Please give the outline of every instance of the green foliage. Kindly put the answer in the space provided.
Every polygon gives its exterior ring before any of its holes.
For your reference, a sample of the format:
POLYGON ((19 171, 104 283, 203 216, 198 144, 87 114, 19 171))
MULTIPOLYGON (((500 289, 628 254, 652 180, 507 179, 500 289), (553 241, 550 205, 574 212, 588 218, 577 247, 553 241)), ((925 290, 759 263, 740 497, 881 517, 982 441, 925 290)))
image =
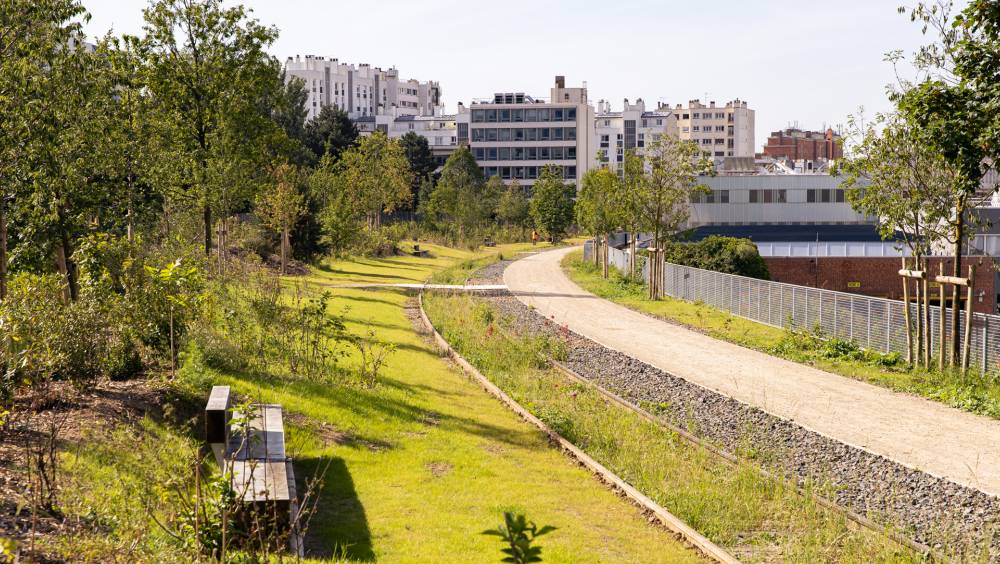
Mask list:
POLYGON ((748 239, 718 236, 710 236, 698 242, 671 242, 664 245, 666 262, 698 268, 768 280, 769 274, 766 262, 760 255, 756 245, 748 239))
POLYGON ((574 201, 575 189, 573 185, 564 183, 561 168, 553 165, 546 165, 539 174, 539 178, 533 186, 533 192, 530 207, 531 216, 537 229, 552 241, 560 240, 566 233, 573 221, 574 213, 574 201))
POLYGON ((381 226, 381 213, 390 213, 408 204, 411 197, 410 187, 411 177, 410 168, 403 148, 399 141, 389 138, 381 132, 377 132, 361 138, 357 146, 350 148, 343 153, 337 167, 338 173, 342 175, 344 184, 356 209, 367 217, 368 228, 377 229, 381 226))
POLYGON ((424 221, 429 227, 445 232, 452 224, 461 236, 484 226, 493 216, 502 185, 498 186, 499 179, 488 182, 484 181, 481 170, 467 147, 461 145, 446 161, 436 185, 426 201, 422 201, 420 211, 424 221))
POLYGON ((506 226, 512 226, 525 227, 529 225, 530 221, 530 204, 524 190, 516 180, 512 180, 503 191, 498 201, 496 214, 498 219, 506 226))
POLYGON ((583 177, 581 189, 576 202, 575 211, 578 225, 593 236, 601 236, 623 228, 622 207, 615 197, 621 190, 621 181, 615 173, 605 167, 588 171, 583 177))
POLYGON ((697 184, 699 147, 692 142, 680 140, 670 135, 662 135, 647 146, 642 157, 645 173, 642 177, 635 180, 632 189, 636 191, 632 196, 639 230, 652 234, 654 243, 658 247, 666 237, 674 233, 687 221, 690 210, 690 202, 693 195, 705 191, 704 187, 697 184))
POLYGON ((427 138, 410 130, 399 139, 410 166, 412 195, 410 203, 413 209, 419 207, 420 200, 419 196, 423 182, 432 181, 431 176, 436 168, 435 160, 428 143, 427 138))
POLYGON ((542 561, 541 553, 543 548, 533 545, 534 541, 539 537, 554 531, 557 527, 549 526, 537 527, 534 522, 530 521, 522 514, 514 514, 510 512, 504 512, 504 523, 495 529, 486 530, 481 534, 497 536, 508 546, 500 550, 507 556, 500 561, 519 564, 542 561))
POLYGON ((355 125, 349 118, 346 112, 333 104, 323 106, 318 114, 305 124, 304 139, 305 144, 315 157, 315 162, 320 162, 325 156, 333 163, 338 161, 343 152, 354 146, 358 138, 358 132, 355 125))

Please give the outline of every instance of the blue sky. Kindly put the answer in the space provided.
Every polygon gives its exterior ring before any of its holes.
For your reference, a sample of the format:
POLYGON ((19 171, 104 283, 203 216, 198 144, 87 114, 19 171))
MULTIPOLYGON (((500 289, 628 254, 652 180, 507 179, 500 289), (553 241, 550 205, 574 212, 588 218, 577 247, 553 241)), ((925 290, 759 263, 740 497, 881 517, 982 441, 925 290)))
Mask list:
MULTIPOLYGON (((565 75, 569 87, 587 81, 591 100, 608 99, 619 110, 624 99, 643 98, 650 106, 661 100, 673 104, 697 98, 722 103, 739 97, 756 110, 756 132, 758 151, 769 133, 797 121, 801 127, 814 129, 842 123, 862 105, 868 114, 889 109, 884 87, 895 79, 892 68, 882 57, 893 48, 911 52, 924 41, 919 27, 897 12, 898 0, 838 0, 824 3, 798 0, 717 0, 713 2, 628 0, 608 1, 507 0, 503 2, 444 0, 435 1, 405 0, 248 0, 244 2, 263 23, 276 25, 282 33, 271 52, 283 61, 289 55, 319 54, 349 62, 399 68, 403 76, 441 81, 446 106, 452 111, 457 102, 490 96, 497 91, 521 91, 545 97, 555 75, 565 75)), ((144 1, 82 0, 92 16, 86 32, 93 37, 113 28, 118 32, 140 33, 144 1)))

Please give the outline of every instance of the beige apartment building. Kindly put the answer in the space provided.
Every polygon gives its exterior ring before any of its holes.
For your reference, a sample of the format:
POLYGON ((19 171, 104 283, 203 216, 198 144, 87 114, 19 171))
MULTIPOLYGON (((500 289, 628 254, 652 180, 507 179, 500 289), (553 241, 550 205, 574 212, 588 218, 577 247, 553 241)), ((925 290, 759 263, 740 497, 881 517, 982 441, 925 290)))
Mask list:
POLYGON ((691 140, 697 143, 705 156, 716 158, 733 157, 755 157, 755 140, 754 111, 747 106, 747 102, 737 99, 718 107, 713 100, 707 106, 696 99, 690 101, 686 107, 678 103, 673 109, 677 122, 677 136, 683 140, 691 140))
POLYGON ((524 93, 497 93, 490 99, 473 101, 467 110, 460 105, 456 127, 458 143, 468 143, 474 157, 487 177, 498 176, 506 182, 516 180, 523 186, 532 186, 545 165, 553 164, 560 167, 566 180, 575 184, 591 166, 596 152, 593 127, 594 108, 588 103, 586 86, 566 88, 564 77, 557 75, 548 100, 534 98, 524 93))

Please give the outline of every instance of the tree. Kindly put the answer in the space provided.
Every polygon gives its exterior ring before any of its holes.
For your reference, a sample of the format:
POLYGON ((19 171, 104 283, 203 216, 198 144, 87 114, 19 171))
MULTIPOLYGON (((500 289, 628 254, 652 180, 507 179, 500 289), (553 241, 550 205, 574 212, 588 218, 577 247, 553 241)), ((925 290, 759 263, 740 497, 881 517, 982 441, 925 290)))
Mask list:
MULTIPOLYGON (((66 57, 79 57, 79 46, 74 40, 83 35, 79 20, 85 13, 81 5, 73 0, 0 0, 0 301, 6 296, 10 245, 18 240, 27 240, 25 233, 11 237, 11 225, 18 208, 24 210, 32 182, 31 174, 38 169, 39 160, 51 152, 51 143, 58 130, 57 102, 65 93, 60 90, 71 86, 63 80, 69 78, 63 71, 51 72, 53 64, 62 67, 66 57)), ((64 104, 58 104, 58 110, 73 110, 64 104)))
MULTIPOLYGON (((952 186, 951 206, 954 248, 953 276, 962 277, 963 242, 968 238, 966 222, 967 214, 987 172, 1000 156, 1000 17, 996 2, 988 0, 973 0, 957 18, 951 16, 952 2, 947 0, 933 4, 921 2, 910 13, 912 20, 921 22, 925 33, 930 29, 938 34, 937 41, 918 50, 913 60, 921 76, 916 83, 903 82, 900 89, 890 94, 902 114, 919 127, 918 132, 923 143, 942 155, 954 171, 952 186)), ((959 319, 957 315, 952 318, 951 362, 956 363, 959 347, 959 319)), ((960 296, 959 286, 953 286, 952 303, 957 309, 960 296)), ((891 55, 894 61, 901 60, 898 52, 891 55)))
POLYGON ((692 195, 705 190, 697 182, 699 148, 694 142, 682 141, 669 135, 663 135, 647 146, 644 157, 646 174, 638 186, 636 197, 638 213, 639 229, 653 234, 652 247, 659 250, 653 256, 650 272, 649 289, 651 299, 658 299, 661 294, 661 272, 663 255, 660 250, 667 237, 679 230, 689 217, 692 195))
POLYGON ((637 273, 637 239, 641 223, 641 188, 645 180, 644 162, 632 149, 625 151, 623 158, 621 181, 617 184, 618 190, 614 198, 620 208, 620 215, 622 226, 629 235, 629 277, 635 280, 637 273))
POLYGON ((574 204, 573 197, 575 190, 573 186, 564 183, 561 166, 553 165, 546 165, 539 174, 539 178, 534 185, 530 211, 536 228, 553 242, 561 238, 572 223, 574 210, 574 204))
POLYGON ((576 203, 575 210, 578 225, 594 237, 595 262, 604 261, 603 276, 608 277, 607 253, 610 233, 622 227, 621 206, 614 196, 620 192, 618 175, 604 167, 587 171, 582 180, 581 190, 576 203), (603 257, 598 252, 602 237, 604 246, 603 257))
POLYGON ((419 196, 422 183, 435 171, 436 165, 434 158, 426 138, 411 131, 403 135, 399 140, 403 148, 410 166, 412 177, 412 204, 415 208, 419 206, 419 196))
POLYGON ((274 183, 257 197, 255 213, 265 226, 279 233, 281 238, 280 249, 280 267, 282 275, 286 273, 290 244, 290 234, 292 229, 305 210, 303 196, 300 191, 301 177, 300 171, 292 165, 282 164, 276 168, 273 174, 274 183))
POLYGON ((304 140, 306 146, 315 156, 317 160, 329 153, 334 163, 340 158, 341 154, 356 143, 358 138, 358 130, 345 111, 333 105, 324 105, 318 115, 306 123, 304 140))
POLYGON ((410 168, 402 147, 398 141, 391 139, 379 131, 362 138, 357 146, 349 149, 341 155, 340 165, 346 184, 359 208, 365 212, 369 229, 378 229, 381 225, 381 213, 390 213, 409 202, 411 196, 410 189, 410 168))
POLYGON ((142 47, 147 56, 146 86, 155 101, 156 123, 161 138, 165 140, 160 161, 163 183, 183 199, 198 203, 203 217, 205 254, 210 254, 212 246, 213 207, 229 207, 232 196, 226 189, 245 186, 242 178, 233 179, 227 175, 251 169, 239 166, 239 160, 260 158, 259 142, 268 137, 260 131, 274 124, 266 108, 261 108, 261 101, 274 86, 278 66, 265 50, 277 38, 277 30, 249 19, 243 6, 225 8, 221 0, 158 0, 143 11, 146 22, 142 47))
POLYGON ((306 121, 308 113, 306 106, 308 94, 304 80, 298 77, 287 77, 283 69, 279 78, 280 86, 277 90, 273 103, 272 118, 276 124, 285 134, 291 142, 292 163, 301 166, 311 165, 318 161, 318 157, 306 145, 306 121))
POLYGON ((437 183, 426 202, 421 203, 421 214, 429 224, 442 227, 446 221, 457 225, 460 237, 479 227, 493 215, 498 197, 498 178, 488 189, 481 170, 467 147, 461 145, 446 161, 437 183))
POLYGON ((500 197, 497 206, 497 215, 498 219, 508 226, 515 226, 522 227, 528 224, 530 217, 530 204, 523 189, 516 180, 512 180, 507 186, 500 197))

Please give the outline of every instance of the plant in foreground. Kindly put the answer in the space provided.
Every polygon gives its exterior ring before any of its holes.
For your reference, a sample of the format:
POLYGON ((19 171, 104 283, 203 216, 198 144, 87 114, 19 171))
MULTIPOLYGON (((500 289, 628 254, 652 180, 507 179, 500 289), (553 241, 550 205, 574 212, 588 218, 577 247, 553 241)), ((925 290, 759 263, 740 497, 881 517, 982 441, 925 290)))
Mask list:
POLYGON ((549 526, 537 527, 534 522, 530 521, 522 514, 514 514, 510 512, 504 512, 504 524, 497 528, 484 531, 480 534, 497 536, 509 546, 500 550, 507 556, 500 561, 505 562, 510 562, 518 564, 532 562, 541 562, 541 547, 531 545, 536 538, 555 530, 557 527, 549 526))

